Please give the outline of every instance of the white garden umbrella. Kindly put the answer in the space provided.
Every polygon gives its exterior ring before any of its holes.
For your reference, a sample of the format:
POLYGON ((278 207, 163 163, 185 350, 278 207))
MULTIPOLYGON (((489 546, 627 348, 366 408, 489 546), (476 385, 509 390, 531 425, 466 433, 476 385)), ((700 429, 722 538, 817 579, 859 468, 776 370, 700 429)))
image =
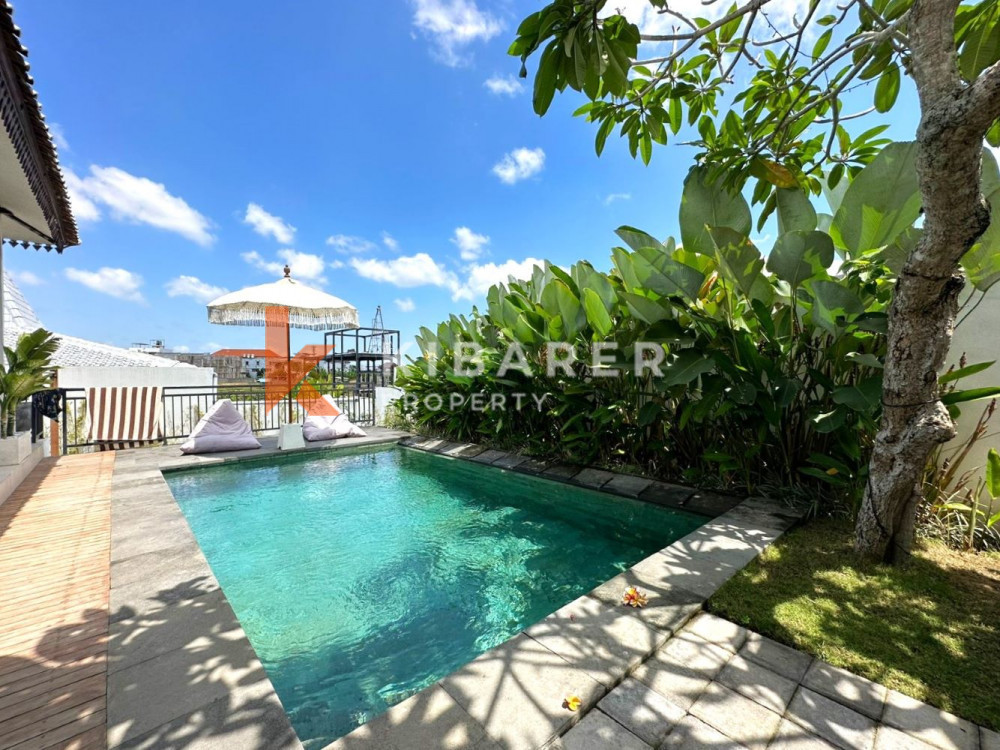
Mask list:
MULTIPOLYGON (((221 296, 207 304, 209 323, 266 327, 268 310, 275 308, 286 308, 288 312, 286 336, 289 378, 291 371, 290 327, 327 331, 359 327, 358 311, 354 306, 337 297, 305 285, 291 278, 290 268, 286 265, 284 269, 284 277, 275 282, 249 287, 221 296)), ((291 421, 292 405, 290 391, 288 397, 288 420, 291 421)))

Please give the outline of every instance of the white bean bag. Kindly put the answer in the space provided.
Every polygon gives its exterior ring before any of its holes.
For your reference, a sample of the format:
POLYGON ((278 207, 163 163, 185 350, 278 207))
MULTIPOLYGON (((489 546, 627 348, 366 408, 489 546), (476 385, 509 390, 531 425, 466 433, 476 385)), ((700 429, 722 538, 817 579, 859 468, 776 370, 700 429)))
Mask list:
POLYGON ((350 437, 365 437, 366 433, 359 427, 351 422, 331 396, 326 395, 322 397, 336 412, 336 416, 317 415, 306 417, 303 426, 303 436, 306 441, 318 441, 350 437))
POLYGON ((253 434, 251 429, 231 400, 223 399, 216 402, 199 421, 185 442, 180 447, 182 453, 193 454, 253 449, 260 449, 260 443, 253 434))

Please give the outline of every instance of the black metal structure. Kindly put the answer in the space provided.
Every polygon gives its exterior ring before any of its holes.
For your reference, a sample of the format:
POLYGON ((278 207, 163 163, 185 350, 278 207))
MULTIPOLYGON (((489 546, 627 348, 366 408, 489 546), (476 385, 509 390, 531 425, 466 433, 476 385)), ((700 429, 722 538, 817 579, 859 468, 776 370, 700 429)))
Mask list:
POLYGON ((331 331, 324 334, 324 349, 330 353, 324 358, 334 387, 341 385, 358 393, 373 388, 393 385, 400 347, 400 332, 396 330, 371 327, 331 331))

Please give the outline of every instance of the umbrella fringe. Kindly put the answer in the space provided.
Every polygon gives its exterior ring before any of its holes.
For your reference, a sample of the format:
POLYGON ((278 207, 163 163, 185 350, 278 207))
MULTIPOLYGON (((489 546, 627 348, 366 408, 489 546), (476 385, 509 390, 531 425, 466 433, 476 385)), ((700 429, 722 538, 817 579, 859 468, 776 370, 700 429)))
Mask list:
MULTIPOLYGON (((355 328, 359 326, 357 311, 353 309, 325 313, 317 316, 315 310, 290 307, 288 322, 290 327, 314 330, 333 330, 343 328, 355 328)), ((217 324, 262 327, 266 326, 266 311, 276 305, 246 304, 239 307, 209 308, 208 322, 217 324)))

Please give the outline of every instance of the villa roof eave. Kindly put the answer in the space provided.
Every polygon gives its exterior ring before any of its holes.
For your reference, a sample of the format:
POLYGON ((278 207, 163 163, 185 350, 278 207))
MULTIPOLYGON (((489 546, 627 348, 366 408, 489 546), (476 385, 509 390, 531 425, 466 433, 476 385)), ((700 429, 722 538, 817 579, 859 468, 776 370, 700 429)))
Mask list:
POLYGON ((0 0, 0 111, 7 136, 18 158, 28 184, 48 226, 43 230, 39 227, 27 227, 47 241, 22 241, 18 244, 61 251, 80 242, 67 190, 63 179, 55 146, 41 110, 26 57, 29 51, 20 43, 20 30, 13 21, 13 9, 8 0, 0 0))

